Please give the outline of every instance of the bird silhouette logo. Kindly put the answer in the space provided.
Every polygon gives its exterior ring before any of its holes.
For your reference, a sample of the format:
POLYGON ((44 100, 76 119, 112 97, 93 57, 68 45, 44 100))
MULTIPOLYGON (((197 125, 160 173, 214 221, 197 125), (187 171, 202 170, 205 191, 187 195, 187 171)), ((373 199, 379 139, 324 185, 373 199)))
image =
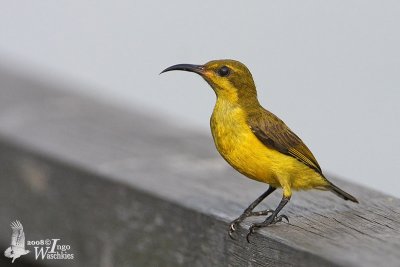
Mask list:
POLYGON ((5 257, 12 258, 12 263, 18 258, 23 255, 27 255, 30 251, 25 249, 25 235, 24 233, 22 224, 17 220, 13 222, 10 224, 12 230, 11 245, 11 246, 6 249, 4 253, 5 257))

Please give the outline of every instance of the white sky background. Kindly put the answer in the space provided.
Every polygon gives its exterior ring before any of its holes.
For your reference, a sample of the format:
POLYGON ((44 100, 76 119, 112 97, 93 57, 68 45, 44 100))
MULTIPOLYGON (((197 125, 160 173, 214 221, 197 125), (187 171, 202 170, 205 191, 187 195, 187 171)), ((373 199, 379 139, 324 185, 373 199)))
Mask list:
POLYGON ((162 112, 176 123, 209 132, 209 119, 215 100, 214 93, 202 79, 191 73, 173 72, 159 76, 161 70, 173 64, 182 63, 202 64, 212 59, 231 58, 245 62, 252 72, 259 92, 260 102, 286 122, 309 146, 325 171, 400 197, 400 106, 400 1, 182 1, 70 1, 50 1, 3 1, 0 10, 0 63, 10 62, 49 80, 70 81, 82 85, 79 90, 134 108, 143 108, 155 113, 162 112))

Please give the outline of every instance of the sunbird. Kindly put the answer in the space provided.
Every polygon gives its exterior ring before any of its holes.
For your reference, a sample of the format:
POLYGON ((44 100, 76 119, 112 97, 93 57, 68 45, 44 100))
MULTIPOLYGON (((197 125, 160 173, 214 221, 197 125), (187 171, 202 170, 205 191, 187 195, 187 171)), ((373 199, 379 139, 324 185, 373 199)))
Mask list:
POLYGON ((229 234, 231 238, 239 225, 246 217, 268 215, 264 222, 252 224, 246 237, 248 242, 250 236, 257 229, 281 222, 284 219, 289 222, 287 215, 277 215, 289 201, 293 190, 303 190, 316 189, 330 191, 345 200, 349 200, 358 203, 357 199, 336 186, 324 176, 320 166, 312 153, 297 135, 280 119, 275 115, 261 106, 258 100, 256 88, 252 75, 246 66, 239 61, 231 60, 213 60, 203 65, 183 64, 174 65, 165 69, 161 73, 177 70, 193 72, 201 76, 213 89, 217 98, 216 103, 210 121, 211 130, 216 148, 223 158, 237 171, 251 179, 268 184, 268 189, 245 209, 239 217, 230 223, 229 234), (279 204, 275 210, 268 210, 253 212, 254 208, 278 188, 282 188, 283 196, 279 204))

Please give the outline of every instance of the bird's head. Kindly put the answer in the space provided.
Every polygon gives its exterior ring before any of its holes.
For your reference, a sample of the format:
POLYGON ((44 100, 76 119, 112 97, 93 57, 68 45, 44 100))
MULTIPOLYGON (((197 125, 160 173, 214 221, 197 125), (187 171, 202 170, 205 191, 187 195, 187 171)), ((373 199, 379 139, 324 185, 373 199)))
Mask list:
POLYGON ((244 103, 251 103, 258 104, 256 88, 251 74, 247 67, 239 61, 224 59, 226 60, 213 60, 203 65, 183 64, 179 64, 169 67, 161 72, 162 73, 175 70, 187 71, 196 73, 203 77, 208 82, 215 92, 218 98, 222 98, 231 102, 244 103))

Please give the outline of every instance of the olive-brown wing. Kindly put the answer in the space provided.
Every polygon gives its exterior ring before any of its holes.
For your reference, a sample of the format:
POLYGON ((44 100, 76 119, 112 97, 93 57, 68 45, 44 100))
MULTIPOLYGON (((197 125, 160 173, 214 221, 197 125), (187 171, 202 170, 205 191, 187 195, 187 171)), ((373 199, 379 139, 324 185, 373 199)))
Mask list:
POLYGON ((323 173, 317 161, 310 150, 308 148, 297 135, 290 130, 282 120, 270 112, 264 110, 263 114, 257 114, 249 117, 248 122, 251 129, 258 139, 265 145, 282 153, 293 157, 321 174, 323 173))

